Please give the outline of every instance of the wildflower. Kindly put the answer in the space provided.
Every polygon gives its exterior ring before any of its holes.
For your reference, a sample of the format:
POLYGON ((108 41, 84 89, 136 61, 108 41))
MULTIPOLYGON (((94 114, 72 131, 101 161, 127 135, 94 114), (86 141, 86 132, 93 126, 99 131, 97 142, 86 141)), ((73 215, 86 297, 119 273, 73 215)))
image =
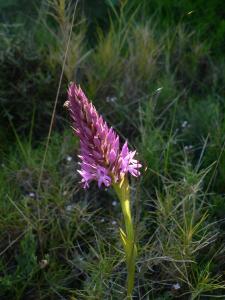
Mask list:
POLYGON ((115 103, 117 101, 117 97, 113 96, 112 97, 108 96, 106 98, 106 102, 111 103, 115 103))
POLYGON ((113 201, 112 204, 112 206, 116 206, 117 205, 117 201, 113 201))
POLYGON ((184 148, 185 151, 191 151, 193 149, 193 145, 185 145, 184 148))
POLYGON ((73 210, 74 206, 73 204, 68 204, 70 205, 67 205, 65 209, 66 209, 67 212, 71 212, 73 210))
POLYGON ((181 287, 179 283, 176 283, 172 285, 172 288, 175 290, 179 290, 181 287))
MULTIPOLYGON (((127 299, 131 300, 134 285, 135 267, 135 262, 137 254, 137 248, 135 242, 135 234, 132 221, 130 202, 130 190, 128 178, 128 173, 136 177, 140 175, 140 170, 141 165, 135 158, 136 151, 129 151, 127 143, 127 140, 120 149, 119 137, 112 128, 110 128, 98 113, 93 105, 86 97, 81 88, 71 83, 68 90, 68 101, 64 104, 69 110, 73 125, 73 130, 80 140, 80 161, 81 168, 78 172, 81 174, 83 187, 88 188, 91 181, 97 181, 100 188, 103 184, 106 187, 112 186, 114 189, 120 201, 124 219, 125 231, 120 227, 120 234, 125 254, 128 272, 127 281, 127 299)), ((118 224, 114 219, 112 225, 118 224)))
POLYGON ((182 128, 186 128, 188 126, 188 122, 186 120, 182 122, 181 126, 182 128))
POLYGON ((140 175, 139 169, 141 165, 135 158, 136 151, 129 151, 127 143, 126 141, 121 150, 120 151, 119 137, 112 128, 110 128, 96 110, 92 103, 88 101, 88 100, 81 88, 74 83, 71 83, 68 90, 68 100, 64 105, 68 107, 73 124, 74 133, 80 138, 80 153, 79 157, 81 160, 81 169, 78 171, 82 177, 81 181, 84 188, 88 188, 91 181, 97 181, 100 188, 103 185, 107 187, 119 182, 123 179, 126 174, 130 173, 131 175, 136 177, 140 175))
POLYGON ((72 161, 72 157, 68 155, 66 158, 67 162, 71 162, 72 161))

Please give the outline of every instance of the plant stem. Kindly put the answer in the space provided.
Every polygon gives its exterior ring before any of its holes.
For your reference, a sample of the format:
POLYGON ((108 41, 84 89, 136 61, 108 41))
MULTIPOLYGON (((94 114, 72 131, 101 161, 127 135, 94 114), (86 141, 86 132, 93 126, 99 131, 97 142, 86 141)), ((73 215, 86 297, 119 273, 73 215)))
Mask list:
POLYGON ((135 262, 137 254, 137 250, 136 249, 134 232, 131 214, 130 201, 130 192, 128 179, 125 176, 124 178, 120 183, 116 184, 114 184, 114 188, 120 201, 123 215, 124 219, 125 229, 125 234, 122 229, 120 231, 121 237, 125 252, 126 257, 126 261, 128 273, 127 278, 127 299, 132 299, 132 293, 134 285, 135 267, 135 262))

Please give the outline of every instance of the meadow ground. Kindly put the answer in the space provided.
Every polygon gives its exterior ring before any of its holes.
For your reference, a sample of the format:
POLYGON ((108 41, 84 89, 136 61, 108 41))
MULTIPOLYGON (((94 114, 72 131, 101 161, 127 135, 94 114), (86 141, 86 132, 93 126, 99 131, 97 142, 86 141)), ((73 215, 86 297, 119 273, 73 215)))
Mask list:
POLYGON ((121 141, 129 140, 130 148, 138 150, 138 157, 143 165, 141 178, 131 181, 132 191, 132 203, 138 250, 135 282, 134 299, 152 300, 185 299, 225 299, 225 221, 224 217, 225 205, 225 105, 224 98, 225 76, 225 29, 223 1, 179 1, 165 0, 97 1, 85 0, 81 2, 61 0, 35 1, 0 1, 0 87, 0 121, 0 299, 67 299, 118 300, 125 299, 126 268, 123 250, 119 237, 119 228, 121 224, 121 207, 112 190, 99 189, 94 183, 86 192, 80 187, 78 170, 79 144, 70 127, 69 118, 63 106, 69 81, 74 80, 80 84, 97 109, 121 136, 121 141))

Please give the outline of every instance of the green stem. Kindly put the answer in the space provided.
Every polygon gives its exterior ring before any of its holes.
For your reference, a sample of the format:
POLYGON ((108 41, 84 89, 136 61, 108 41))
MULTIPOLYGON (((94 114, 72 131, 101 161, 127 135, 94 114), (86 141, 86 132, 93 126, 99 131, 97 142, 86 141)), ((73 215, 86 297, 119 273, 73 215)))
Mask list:
POLYGON ((125 177, 120 183, 116 184, 114 184, 114 188, 120 201, 125 225, 125 232, 126 230, 125 234, 121 228, 121 237, 125 251, 127 268, 128 272, 127 281, 127 299, 132 299, 132 293, 134 286, 135 266, 135 262, 137 254, 137 250, 136 249, 134 232, 131 214, 130 201, 130 196, 129 183, 127 178, 125 177))

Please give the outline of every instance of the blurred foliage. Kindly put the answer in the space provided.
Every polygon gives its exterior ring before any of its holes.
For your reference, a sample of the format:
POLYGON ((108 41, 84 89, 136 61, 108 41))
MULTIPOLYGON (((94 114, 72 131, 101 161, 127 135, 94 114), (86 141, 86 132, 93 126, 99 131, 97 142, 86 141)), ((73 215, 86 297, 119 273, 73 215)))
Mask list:
POLYGON ((37 1, 0 0, 0 86, 0 118, 0 155, 0 230, 1 234, 0 259, 0 299, 57 299, 61 298, 82 299, 121 299, 124 292, 125 267, 117 236, 120 211, 113 194, 94 188, 85 193, 80 190, 77 169, 77 140, 65 130, 68 126, 62 106, 65 100, 68 81, 73 80, 79 83, 93 102, 97 109, 121 136, 121 141, 128 138, 131 148, 134 143, 143 166, 142 176, 132 190, 136 215, 139 253, 137 267, 135 296, 140 299, 211 299, 215 296, 224 297, 224 223, 225 141, 224 134, 225 126, 224 111, 225 62, 224 58, 225 32, 223 2, 218 0, 214 1, 131 0, 79 1, 76 12, 73 17, 76 1, 59 0, 37 1), (63 64, 64 68, 57 108, 42 178, 40 191, 37 190, 48 130, 63 64), (67 43, 69 36, 71 40, 67 50, 67 43))

